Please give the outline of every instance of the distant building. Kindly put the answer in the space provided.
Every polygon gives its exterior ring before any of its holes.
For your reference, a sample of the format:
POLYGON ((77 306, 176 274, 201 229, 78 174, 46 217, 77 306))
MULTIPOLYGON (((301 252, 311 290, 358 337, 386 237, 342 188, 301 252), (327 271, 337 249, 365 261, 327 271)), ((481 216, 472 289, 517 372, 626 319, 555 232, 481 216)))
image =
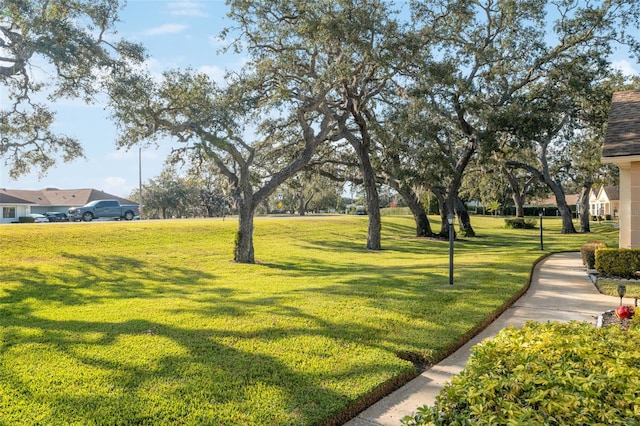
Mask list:
MULTIPOLYGON (((547 209, 547 216, 550 211, 553 211, 552 215, 559 215, 557 208, 557 201, 555 195, 550 195, 545 198, 538 198, 532 199, 530 203, 524 205, 525 208, 547 209)), ((565 200, 570 210, 575 214, 578 210, 578 204, 580 200, 580 194, 565 194, 565 200)), ((538 214, 537 212, 533 214, 538 214)))
POLYGON ((590 214, 593 217, 599 217, 604 218, 609 217, 613 219, 619 217, 620 207, 620 197, 618 188, 613 186, 603 186, 597 191, 592 190, 589 198, 590 214))
POLYGON ((46 212, 66 212, 71 207, 82 206, 93 200, 106 199, 115 199, 119 201, 123 204, 136 204, 131 201, 105 192, 93 189, 77 189, 63 190, 55 188, 47 188, 40 190, 13 190, 0 188, 0 223, 7 223, 16 222, 20 216, 27 216, 32 213, 37 213, 42 214, 46 212))

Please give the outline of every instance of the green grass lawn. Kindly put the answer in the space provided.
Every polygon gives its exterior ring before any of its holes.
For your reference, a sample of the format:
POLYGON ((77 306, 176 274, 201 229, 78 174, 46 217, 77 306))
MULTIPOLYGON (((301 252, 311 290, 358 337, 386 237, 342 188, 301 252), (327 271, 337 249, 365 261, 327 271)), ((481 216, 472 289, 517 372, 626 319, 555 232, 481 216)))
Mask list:
POLYGON ((640 299, 640 282, 637 280, 627 280, 603 277, 599 277, 597 281, 597 286, 600 292, 611 296, 618 297, 618 285, 623 284, 625 287, 625 298, 631 298, 640 299))
MULTIPOLYGON (((0 424, 66 424, 309 425, 339 423, 351 412, 416 374, 414 363, 430 363, 440 359, 526 286, 533 263, 546 252, 576 250, 586 242, 599 240, 617 246, 617 229, 594 223, 592 234, 560 235, 560 220, 545 219, 544 252, 539 249, 539 230, 508 230, 501 218, 471 217, 478 236, 455 243, 455 285, 448 286, 448 242, 416 237, 411 217, 383 217, 383 252, 365 251, 367 218, 359 216, 256 219, 255 246, 257 265, 238 264, 231 262, 237 221, 206 220, 0 225, 0 424)), ((435 230, 439 220, 431 217, 435 230)))

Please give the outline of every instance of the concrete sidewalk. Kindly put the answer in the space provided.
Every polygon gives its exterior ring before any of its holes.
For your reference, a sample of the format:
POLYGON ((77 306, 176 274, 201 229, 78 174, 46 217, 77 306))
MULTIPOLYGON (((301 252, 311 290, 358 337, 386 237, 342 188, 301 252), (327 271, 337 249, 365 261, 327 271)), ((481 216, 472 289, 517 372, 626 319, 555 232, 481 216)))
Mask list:
MULTIPOLYGON (((465 367, 472 346, 487 338, 491 338, 508 325, 520 326, 530 320, 543 322, 552 321, 568 322, 573 320, 590 322, 595 325, 597 316, 601 313, 614 308, 619 304, 619 298, 602 295, 598 292, 588 276, 581 259, 580 253, 562 253, 551 255, 537 264, 534 269, 530 289, 487 328, 450 356, 427 370, 413 380, 367 409, 345 424, 345 426, 398 426, 402 418, 415 412, 417 408, 423 405, 433 405, 436 396, 446 383, 465 367)), ((634 300, 625 300, 624 304, 633 304, 634 300)))

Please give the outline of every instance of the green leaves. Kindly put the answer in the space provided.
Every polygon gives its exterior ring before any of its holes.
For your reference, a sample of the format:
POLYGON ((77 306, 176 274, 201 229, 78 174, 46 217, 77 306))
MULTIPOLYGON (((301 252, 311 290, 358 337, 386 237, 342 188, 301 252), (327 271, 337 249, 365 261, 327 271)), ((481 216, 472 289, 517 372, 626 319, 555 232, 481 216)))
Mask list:
POLYGON ((55 134, 52 130, 54 114, 49 103, 63 97, 75 97, 91 103, 103 87, 104 79, 119 67, 119 75, 123 76, 129 66, 142 61, 144 54, 142 47, 133 43, 115 40, 106 43, 105 39, 117 18, 119 2, 115 0, 78 0, 74 1, 2 0, 0 4, 0 45, 2 49, 2 63, 0 67, 0 86, 7 89, 6 93, 9 101, 0 106, 0 155, 9 168, 9 173, 14 178, 36 169, 44 173, 59 160, 69 161, 82 156, 82 148, 79 142, 63 135, 55 134), (32 73, 33 69, 40 69, 42 73, 32 73))
POLYGON ((504 330, 497 336, 474 347, 468 364, 464 371, 453 379, 438 396, 434 408, 421 410, 425 415, 419 419, 405 419, 404 424, 411 425, 426 424, 447 425, 478 424, 640 424, 637 391, 640 387, 640 356, 635 345, 640 335, 640 328, 633 326, 626 334, 618 326, 599 329, 588 323, 542 323, 530 322, 520 329, 510 328, 504 330))

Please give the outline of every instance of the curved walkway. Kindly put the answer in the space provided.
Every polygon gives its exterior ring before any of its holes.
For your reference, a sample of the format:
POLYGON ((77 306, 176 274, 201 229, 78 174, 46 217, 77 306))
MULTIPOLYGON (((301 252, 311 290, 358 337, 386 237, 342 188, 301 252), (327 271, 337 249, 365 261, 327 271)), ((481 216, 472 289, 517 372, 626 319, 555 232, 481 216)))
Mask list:
MULTIPOLYGON (((618 298, 600 294, 590 280, 582 263, 580 253, 556 253, 539 262, 534 269, 529 290, 488 327, 450 356, 427 370, 413 380, 367 409, 345 424, 345 426, 399 426, 402 418, 415 412, 417 408, 423 405, 433 405, 436 396, 446 383, 466 365, 472 346, 487 338, 491 338, 508 325, 520 326, 529 321, 553 321, 568 322, 573 320, 590 322, 595 325, 597 317, 600 313, 614 308, 620 303, 618 298)), ((634 300, 625 300, 625 304, 632 304, 634 300)))

